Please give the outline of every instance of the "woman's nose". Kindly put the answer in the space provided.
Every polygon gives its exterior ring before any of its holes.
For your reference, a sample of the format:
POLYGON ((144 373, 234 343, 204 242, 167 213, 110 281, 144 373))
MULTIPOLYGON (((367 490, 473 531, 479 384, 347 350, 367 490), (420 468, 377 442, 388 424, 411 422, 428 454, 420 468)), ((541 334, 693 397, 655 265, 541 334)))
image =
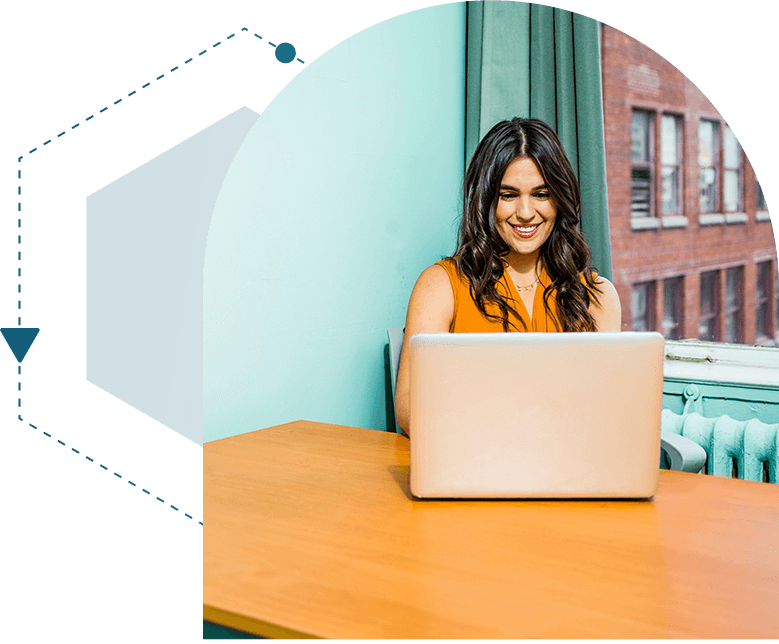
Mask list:
POLYGON ((534 212, 532 206, 529 199, 525 198, 521 198, 517 200, 517 205, 516 214, 519 219, 525 221, 531 221, 534 216, 534 212))

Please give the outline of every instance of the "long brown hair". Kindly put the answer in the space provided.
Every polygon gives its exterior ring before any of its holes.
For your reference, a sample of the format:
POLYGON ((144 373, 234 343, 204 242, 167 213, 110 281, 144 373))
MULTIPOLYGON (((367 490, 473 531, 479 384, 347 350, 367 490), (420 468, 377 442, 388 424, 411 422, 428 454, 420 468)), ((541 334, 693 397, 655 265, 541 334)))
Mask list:
POLYGON ((581 211, 581 198, 578 182, 558 137, 548 124, 536 119, 515 118, 495 124, 477 146, 465 175, 463 190, 464 206, 459 232, 458 247, 454 257, 458 268, 469 280, 472 297, 480 311, 489 318, 502 320, 504 331, 515 325, 509 321, 509 311, 521 320, 516 311, 495 288, 504 273, 504 258, 511 251, 497 230, 495 216, 501 181, 509 164, 518 159, 529 158, 534 161, 557 208, 557 215, 552 232, 540 249, 539 259, 552 282, 545 288, 543 299, 545 309, 553 319, 559 331, 596 331, 596 324, 588 308, 592 297, 597 303, 598 289, 591 264, 592 256, 579 227, 581 211), (552 315, 547 301, 555 290, 559 319, 552 315), (494 302, 500 310, 500 316, 487 313, 485 302, 494 302))

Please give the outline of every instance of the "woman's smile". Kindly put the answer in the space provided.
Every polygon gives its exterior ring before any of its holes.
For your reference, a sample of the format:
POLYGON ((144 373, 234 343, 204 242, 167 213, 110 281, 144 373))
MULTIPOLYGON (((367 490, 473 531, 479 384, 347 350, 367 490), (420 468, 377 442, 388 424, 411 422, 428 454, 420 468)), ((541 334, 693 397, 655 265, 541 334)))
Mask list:
POLYGON ((514 230, 520 237, 524 238, 528 238, 532 237, 539 228, 541 224, 537 223, 538 224, 518 226, 518 225, 510 224, 514 230))

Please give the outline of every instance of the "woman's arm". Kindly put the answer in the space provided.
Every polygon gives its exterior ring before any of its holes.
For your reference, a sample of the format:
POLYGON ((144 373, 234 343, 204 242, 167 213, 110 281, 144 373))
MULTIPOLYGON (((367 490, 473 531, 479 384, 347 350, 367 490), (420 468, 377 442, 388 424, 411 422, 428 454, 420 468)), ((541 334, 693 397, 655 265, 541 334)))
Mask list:
POLYGON ((589 307, 589 311, 595 320, 597 330, 603 332, 617 332, 621 331, 621 307, 618 294, 612 283, 607 279, 599 276, 596 281, 597 285, 600 290, 598 297, 599 303, 592 300, 589 307))
POLYGON ((404 339, 401 351, 394 401, 396 420, 401 429, 408 435, 410 410, 409 391, 409 371, 408 344, 411 336, 418 333, 448 332, 454 315, 454 298, 449 278, 444 268, 439 265, 433 265, 423 271, 415 285, 410 298, 406 319, 404 339))

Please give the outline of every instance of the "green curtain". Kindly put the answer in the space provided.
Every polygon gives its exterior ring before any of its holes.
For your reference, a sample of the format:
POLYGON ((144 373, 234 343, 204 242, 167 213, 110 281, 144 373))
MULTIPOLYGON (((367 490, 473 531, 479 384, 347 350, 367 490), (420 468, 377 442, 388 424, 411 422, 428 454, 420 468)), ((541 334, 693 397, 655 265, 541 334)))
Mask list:
POLYGON ((466 165, 482 136, 497 122, 517 116, 543 119, 556 130, 579 180, 582 196, 582 230, 593 254, 595 267, 602 276, 612 279, 609 229, 600 58, 599 23, 576 13, 536 4, 504 1, 467 2, 466 165))

